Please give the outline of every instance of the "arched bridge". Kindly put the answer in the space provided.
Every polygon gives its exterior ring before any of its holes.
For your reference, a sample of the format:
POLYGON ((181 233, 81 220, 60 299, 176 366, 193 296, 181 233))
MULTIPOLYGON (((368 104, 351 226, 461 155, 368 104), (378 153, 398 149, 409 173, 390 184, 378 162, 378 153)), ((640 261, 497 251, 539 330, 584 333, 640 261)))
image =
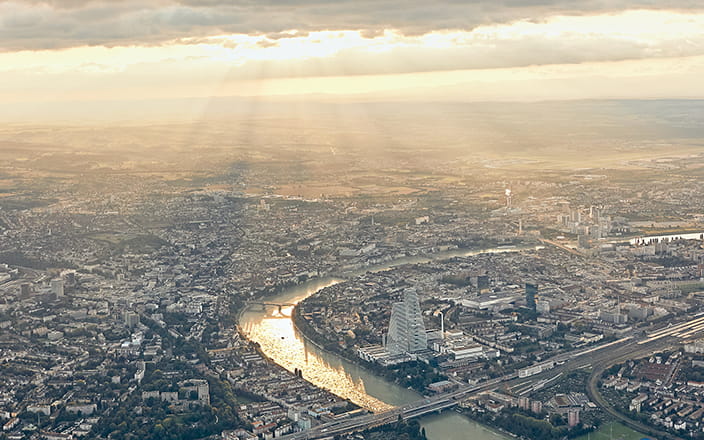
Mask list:
POLYGON ((260 305, 263 311, 267 306, 274 307, 278 307, 278 311, 280 312, 282 311, 282 307, 293 307, 297 304, 291 303, 278 303, 270 302, 256 301, 252 301, 248 303, 251 305, 260 305))

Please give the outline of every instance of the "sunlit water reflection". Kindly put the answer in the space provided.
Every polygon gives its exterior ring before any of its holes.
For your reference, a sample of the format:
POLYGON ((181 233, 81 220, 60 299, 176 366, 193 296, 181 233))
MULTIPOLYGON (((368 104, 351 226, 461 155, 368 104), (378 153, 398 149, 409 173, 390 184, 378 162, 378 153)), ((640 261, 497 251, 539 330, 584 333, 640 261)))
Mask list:
POLYGON ((259 343, 263 352, 282 366, 291 371, 299 368, 306 379, 320 387, 328 390, 361 406, 374 411, 389 409, 391 406, 368 394, 362 377, 353 377, 340 362, 329 362, 329 357, 322 353, 309 343, 296 331, 290 318, 292 307, 283 307, 281 313, 275 308, 267 310, 258 318, 249 311, 243 321, 247 321, 243 328, 250 338, 259 343))
MULTIPOLYGON (((314 384, 372 411, 378 411, 412 402, 422 397, 417 393, 382 379, 369 371, 334 354, 324 351, 305 339, 295 328, 290 317, 293 307, 284 305, 280 312, 277 306, 269 306, 263 309, 253 304, 242 315, 239 324, 248 337, 259 344, 263 353, 275 362, 290 371, 301 370, 304 378, 314 384)), ((428 428, 428 438, 432 440, 470 438, 478 440, 505 438, 454 412, 450 411, 437 416, 423 418, 420 423, 428 428)), ((306 282, 289 289, 274 297, 267 298, 266 302, 296 304, 322 288, 339 283, 342 279, 324 278, 306 282)), ((366 270, 384 270, 394 265, 409 263, 420 263, 445 257, 466 256, 480 253, 480 251, 455 250, 431 257, 408 257, 390 264, 367 268, 366 270)), ((482 252, 516 252, 525 248, 512 249, 490 249, 482 252)))

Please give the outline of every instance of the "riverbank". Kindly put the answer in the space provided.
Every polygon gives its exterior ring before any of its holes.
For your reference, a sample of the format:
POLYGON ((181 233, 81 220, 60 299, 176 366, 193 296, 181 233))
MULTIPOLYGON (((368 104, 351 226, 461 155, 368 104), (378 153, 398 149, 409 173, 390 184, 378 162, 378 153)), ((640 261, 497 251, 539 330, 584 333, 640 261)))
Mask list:
MULTIPOLYGON (((247 335, 249 340, 260 344, 261 352, 276 363, 290 371, 298 369, 303 371, 303 375, 307 381, 361 406, 379 411, 405 405, 423 398, 418 394, 384 379, 357 363, 352 363, 338 355, 325 350, 315 343, 310 342, 294 327, 289 315, 289 309, 284 309, 282 314, 271 308, 266 312, 252 306, 242 317, 240 327, 247 335)), ((508 438, 453 411, 445 411, 440 415, 435 414, 420 419, 421 426, 427 428, 429 440, 465 440, 470 432, 472 440, 500 440, 508 438)), ((277 297, 277 301, 286 302, 296 296, 295 292, 285 297, 277 297)))
POLYGON ((306 340, 313 343, 316 347, 341 357, 349 362, 367 370, 371 373, 393 382, 400 386, 413 390, 421 395, 425 395, 427 391, 426 387, 430 383, 447 380, 447 376, 439 373, 432 367, 420 361, 410 361, 388 367, 366 361, 348 350, 342 349, 336 342, 328 340, 309 325, 307 321, 298 313, 305 304, 301 303, 294 308, 291 316, 294 327, 306 340), (422 380, 418 382, 415 378, 422 376, 422 380), (413 380, 408 380, 409 376, 416 376, 413 380))
MULTIPOLYGON (((368 265, 361 268, 341 272, 337 275, 331 275, 309 278, 300 283, 284 287, 273 293, 256 296, 250 301, 266 301, 279 302, 273 298, 283 296, 287 299, 283 302, 296 303, 291 312, 291 319, 296 330, 310 342, 320 349, 331 352, 342 357, 346 360, 380 375, 377 365, 365 361, 357 356, 341 350, 336 346, 332 346, 329 342, 318 337, 318 333, 307 327, 307 323, 300 318, 299 312, 301 303, 327 287, 347 281, 352 278, 367 273, 381 272, 408 264, 421 264, 436 261, 441 261, 459 257, 464 257, 486 253, 510 253, 536 249, 536 245, 527 245, 523 243, 513 244, 487 248, 475 246, 450 249, 426 254, 405 256, 380 263, 368 265), (325 284, 301 298, 292 301, 285 293, 295 290, 303 286, 318 283, 325 284)), ((238 313, 236 324, 238 328, 243 316, 252 304, 247 303, 238 313)), ((422 393, 425 390, 416 390, 422 393)))
POLYGON ((447 410, 440 414, 435 414, 424 416, 421 421, 421 425, 424 427, 429 438, 445 440, 457 440, 478 439, 501 440, 518 439, 519 437, 513 434, 486 424, 481 423, 465 415, 459 410, 447 410), (453 431, 448 425, 448 420, 451 420, 453 431))
POLYGON ((528 438, 530 439, 537 438, 548 440, 552 439, 554 440, 571 439, 590 433, 592 429, 585 428, 580 425, 570 428, 565 425, 557 426, 542 418, 536 418, 528 412, 523 412, 514 408, 494 414, 484 411, 479 412, 464 408, 459 411, 464 416, 492 429, 497 432, 519 439, 528 438))
MULTIPOLYGON (((261 347, 257 342, 249 340, 243 330, 237 325, 237 330, 241 337, 249 342, 250 342, 259 356, 261 356, 264 361, 282 370, 287 371, 292 374, 296 374, 296 372, 287 370, 264 352, 261 347)), ((331 390, 320 386, 312 382, 301 375, 297 376, 312 386, 323 390, 332 394, 336 394, 331 390)), ((351 410, 362 409, 359 405, 349 399, 343 399, 347 402, 348 406, 351 410)))
MULTIPOLYGON (((238 314, 238 325, 248 340, 258 343, 260 349, 268 358, 289 371, 300 370, 308 382, 333 393, 360 406, 378 411, 408 404, 422 398, 420 394, 385 378, 374 369, 364 365, 361 359, 326 349, 326 343, 305 336, 308 332, 302 326, 300 320, 294 325, 295 307, 286 305, 281 308, 281 313, 270 308, 264 311, 250 306, 238 314)), ((507 435, 497 432, 454 411, 446 411, 441 414, 420 418, 421 425, 427 427, 429 440, 465 440, 469 434, 473 440, 487 440, 508 439, 507 435)), ((378 265, 370 266, 355 272, 346 272, 344 278, 353 277, 363 273, 381 271, 406 264, 418 264, 486 253, 517 252, 536 249, 535 245, 512 248, 460 249, 423 256, 406 257, 378 265)), ((274 295, 266 295, 266 301, 275 304, 297 304, 324 288, 345 281, 340 277, 322 277, 309 280, 281 291, 274 295)))
POLYGON ((310 327, 306 321, 301 317, 299 312, 302 305, 300 304, 292 308, 291 319, 294 327, 299 334, 308 342, 312 344, 319 349, 339 356, 352 363, 373 373, 377 374, 378 372, 374 371, 373 364, 365 361, 357 356, 353 356, 343 350, 340 350, 329 341, 321 342, 324 337, 310 327))

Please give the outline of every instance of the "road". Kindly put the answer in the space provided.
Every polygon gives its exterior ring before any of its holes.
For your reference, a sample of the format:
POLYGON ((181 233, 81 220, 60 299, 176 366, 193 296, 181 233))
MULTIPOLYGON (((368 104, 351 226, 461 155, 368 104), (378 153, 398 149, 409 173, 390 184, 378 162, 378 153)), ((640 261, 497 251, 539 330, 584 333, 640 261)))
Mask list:
POLYGON ((598 347, 584 349, 577 352, 562 354, 542 362, 552 361, 562 363, 557 368, 526 378, 520 378, 514 373, 486 381, 476 385, 467 385, 455 391, 441 394, 431 397, 422 399, 407 405, 383 412, 345 420, 326 423, 303 432, 288 435, 280 438, 290 440, 296 440, 313 439, 349 433, 393 422, 400 416, 405 419, 418 417, 434 412, 438 412, 456 405, 461 400, 480 393, 494 389, 498 386, 504 384, 508 386, 541 381, 548 375, 553 375, 559 370, 572 368, 569 361, 586 356, 597 351, 606 351, 610 347, 622 346, 633 338, 625 338, 621 340, 604 344, 598 347))
POLYGON ((546 244, 551 245, 567 252, 574 255, 583 257, 585 255, 576 249, 567 246, 549 239, 542 238, 538 240, 544 244, 546 244))
MULTIPOLYGON (((598 382, 604 372, 610 365, 605 363, 601 363, 593 368, 592 373, 588 381, 587 388, 587 393, 591 401, 598 405, 603 410, 610 415, 624 424, 635 430, 652 436, 661 440, 673 439, 682 440, 681 438, 666 432, 655 429, 640 422, 632 419, 625 415, 619 412, 608 403, 599 392, 598 387, 598 382)), ((619 359, 612 359, 611 365, 623 362, 633 358, 624 356, 619 359)), ((643 353, 644 356, 648 356, 650 353, 643 353)))
POLYGON ((519 378, 516 373, 489 380, 476 385, 466 385, 455 391, 441 394, 383 412, 322 424, 305 431, 280 437, 287 440, 310 440, 355 432, 393 422, 400 416, 407 419, 441 411, 458 404, 460 400, 499 387, 510 389, 531 387, 551 379, 558 375, 579 369, 592 367, 592 371, 587 388, 592 401, 614 417, 638 431, 653 434, 660 439, 679 439, 678 437, 656 430, 619 413, 608 404, 598 392, 597 383, 604 370, 610 366, 631 359, 643 358, 679 345, 682 337, 691 337, 695 333, 704 332, 702 325, 704 318, 689 316, 684 319, 652 331, 647 335, 637 336, 633 333, 618 340, 571 352, 560 354, 539 363, 554 362, 556 367, 528 377, 519 378))

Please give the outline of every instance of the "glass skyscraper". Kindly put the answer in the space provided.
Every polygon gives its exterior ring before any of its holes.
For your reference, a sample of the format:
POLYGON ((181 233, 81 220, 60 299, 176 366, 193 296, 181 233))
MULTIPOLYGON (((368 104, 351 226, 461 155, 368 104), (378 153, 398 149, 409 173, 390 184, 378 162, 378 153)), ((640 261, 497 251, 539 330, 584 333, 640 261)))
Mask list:
POLYGON ((427 348, 427 337, 424 325, 418 297, 415 289, 408 289, 404 291, 402 302, 393 304, 390 321, 387 343, 387 350, 392 355, 397 355, 416 352, 423 350, 427 348))

